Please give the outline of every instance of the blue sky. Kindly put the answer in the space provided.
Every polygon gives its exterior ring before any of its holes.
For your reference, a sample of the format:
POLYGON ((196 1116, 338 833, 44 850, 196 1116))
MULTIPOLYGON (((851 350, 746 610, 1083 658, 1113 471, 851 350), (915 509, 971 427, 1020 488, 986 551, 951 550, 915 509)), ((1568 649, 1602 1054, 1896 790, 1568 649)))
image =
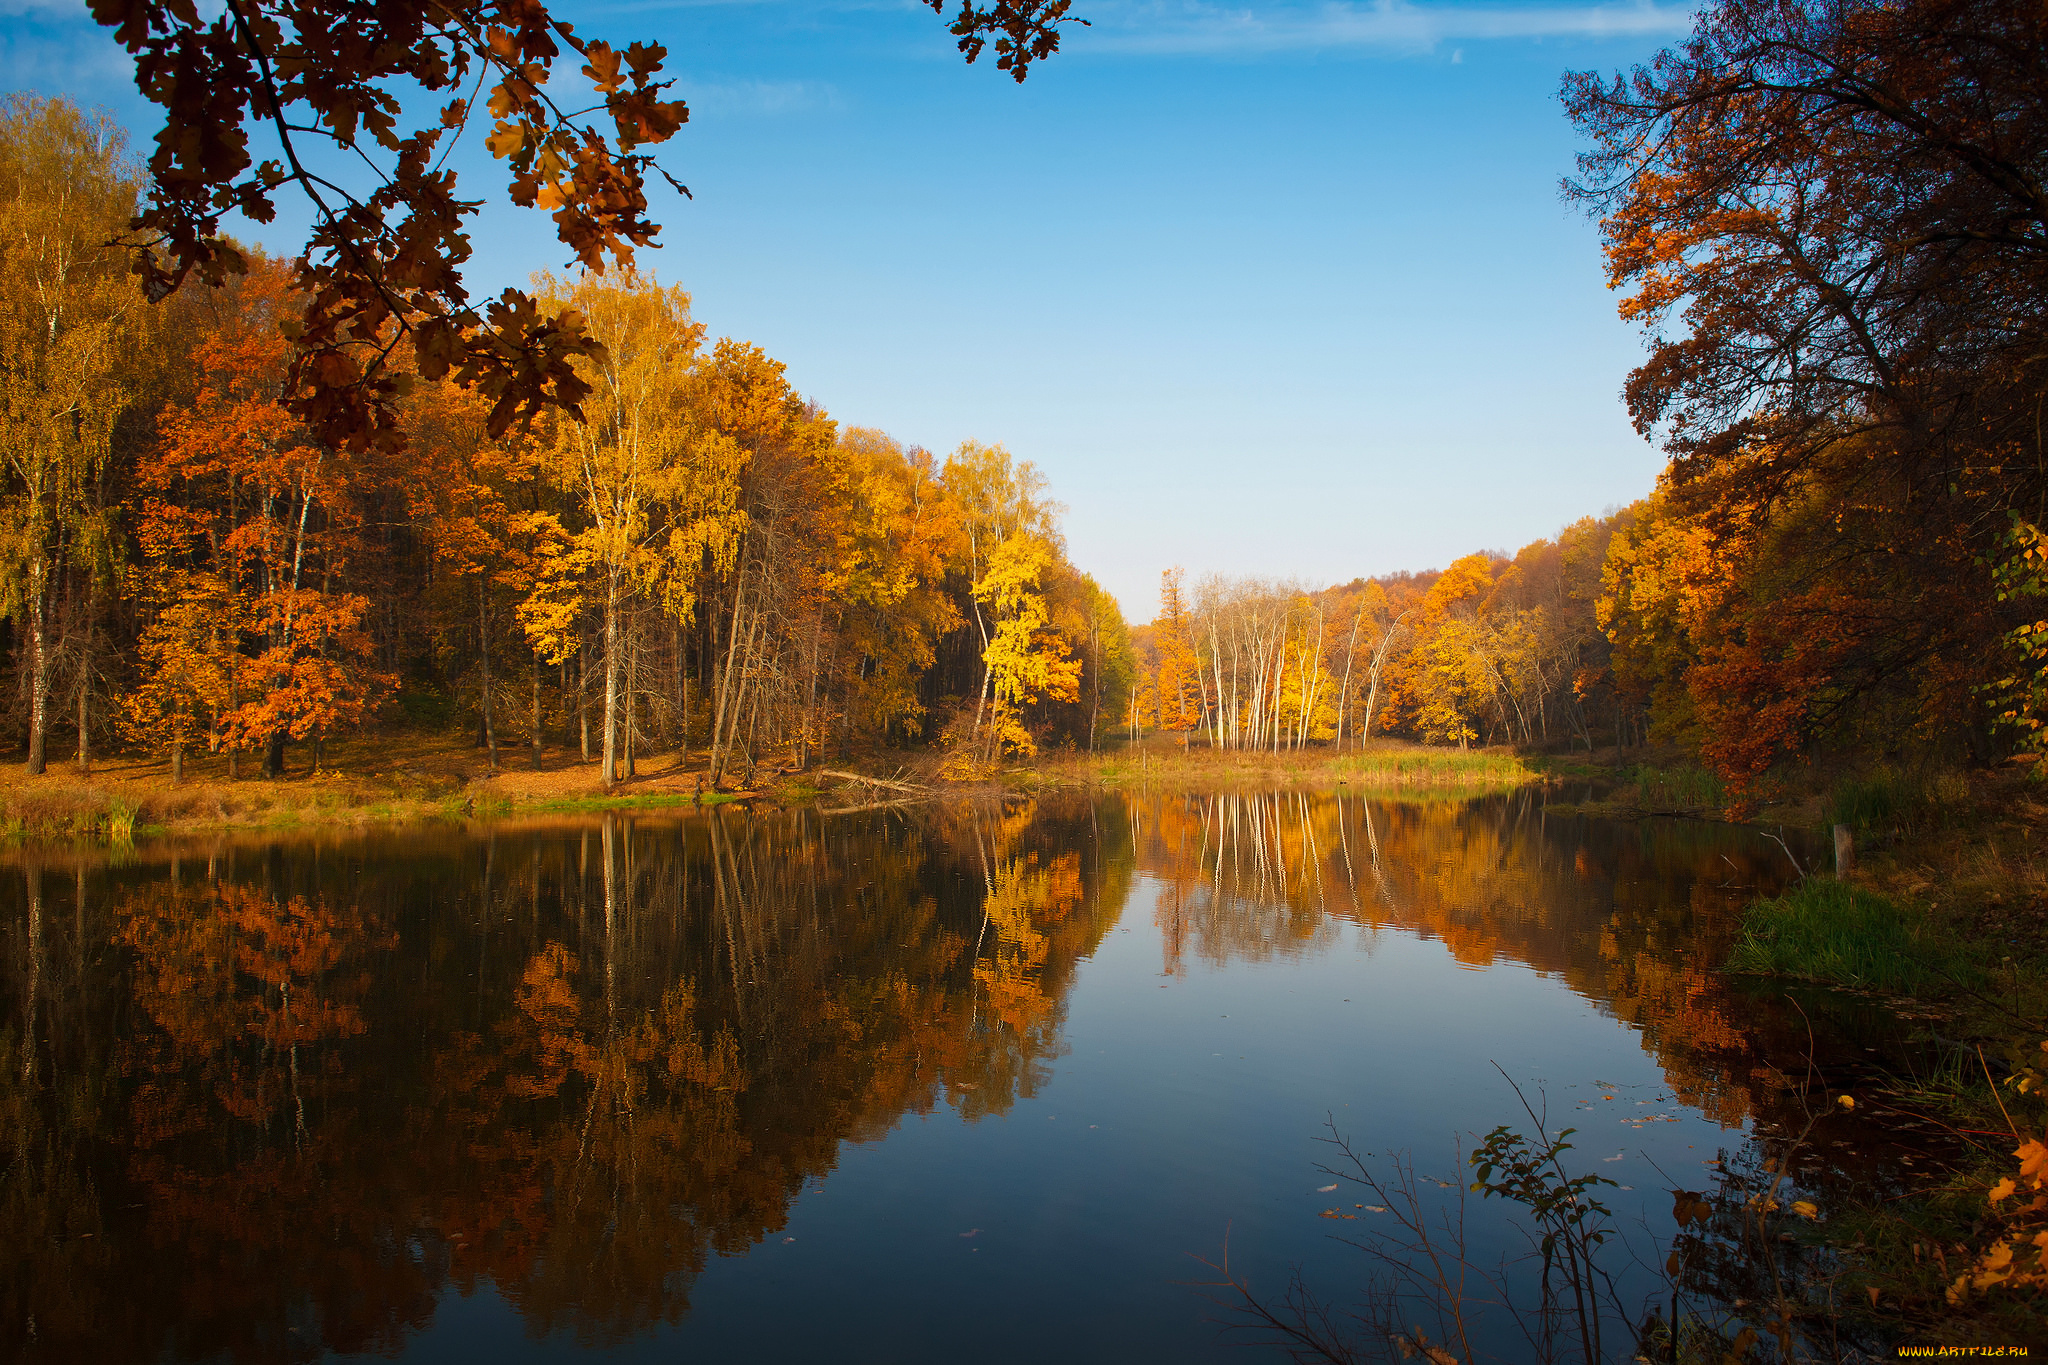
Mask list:
MULTIPOLYGON (((944 453, 965 438, 1001 442, 1050 476, 1075 562, 1117 594, 1134 622, 1151 617, 1161 568, 1334 582, 1395 569, 1437 567, 1476 548, 1510 549, 1648 491, 1663 461, 1630 430, 1618 391, 1641 346, 1605 287, 1596 228, 1557 193, 1577 145, 1555 97, 1565 69, 1625 67, 1685 33, 1690 11, 1678 5, 1207 4, 1075 0, 1074 12, 1095 21, 1019 87, 985 59, 964 67, 937 17, 913 3, 631 1, 557 6, 586 35, 665 42, 694 116, 661 159, 696 196, 657 195, 664 247, 642 263, 689 288, 711 332, 759 341, 832 415, 944 453)), ((107 105, 144 144, 153 128, 119 61, 76 0, 0 0, 0 84, 107 105)), ((493 207, 479 228, 472 282, 482 293, 564 262, 544 217, 493 207)), ((288 250, 304 220, 289 215, 258 238, 288 250)), ((481 154, 467 161, 464 189, 482 193, 491 170, 481 154)))

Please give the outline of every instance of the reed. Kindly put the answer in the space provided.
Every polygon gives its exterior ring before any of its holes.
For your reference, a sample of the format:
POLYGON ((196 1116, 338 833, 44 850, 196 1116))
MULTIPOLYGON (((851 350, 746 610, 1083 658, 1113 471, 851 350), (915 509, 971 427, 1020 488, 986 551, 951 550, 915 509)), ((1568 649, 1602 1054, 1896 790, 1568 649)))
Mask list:
POLYGON ((1982 975, 1971 953, 1933 930, 1922 913, 1879 894, 1833 879, 1809 878, 1779 897, 1757 903, 1745 915, 1742 934, 1727 964, 1736 973, 1796 978, 1913 995, 1939 993, 1977 981, 1982 975))

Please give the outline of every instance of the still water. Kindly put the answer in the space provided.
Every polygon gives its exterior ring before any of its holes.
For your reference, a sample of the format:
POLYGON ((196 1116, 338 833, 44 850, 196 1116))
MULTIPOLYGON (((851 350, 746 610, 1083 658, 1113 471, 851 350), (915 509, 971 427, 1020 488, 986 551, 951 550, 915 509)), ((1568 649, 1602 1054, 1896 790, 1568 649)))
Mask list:
MULTIPOLYGON (((1425 1179, 1460 1182, 1456 1144, 1521 1116, 1507 1076, 1579 1133, 1573 1160, 1615 1180, 1616 1219, 1648 1237, 1668 1225, 1671 1189, 1741 1142, 1770 1089, 1769 1036, 1786 1022, 1715 975, 1743 904, 1784 877, 1779 846, 1741 828, 1667 821, 1615 824, 1546 814, 1541 793, 1426 805, 1256 792, 515 824, 152 844, 115 859, 22 851, 0 870, 0 1356, 31 1361, 569 1360, 1243 1360, 1251 1357, 1200 1287, 1227 1240, 1232 1269, 1277 1292, 1291 1267, 1339 1301, 1361 1280, 1359 1195, 1320 1172, 1332 1126, 1362 1151, 1409 1151, 1425 1179)), ((1473 1248, 1484 1256, 1515 1247, 1494 1200, 1471 1208, 1473 1248)))

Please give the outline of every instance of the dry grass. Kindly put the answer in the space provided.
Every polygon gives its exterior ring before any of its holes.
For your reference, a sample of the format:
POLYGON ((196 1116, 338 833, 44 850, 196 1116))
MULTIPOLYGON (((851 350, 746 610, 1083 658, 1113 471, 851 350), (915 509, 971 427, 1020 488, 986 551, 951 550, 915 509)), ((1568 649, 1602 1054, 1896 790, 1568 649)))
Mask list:
MULTIPOLYGON (((188 756, 182 781, 173 785, 166 758, 119 754, 95 760, 91 773, 82 775, 71 760, 53 762, 40 778, 26 775, 20 755, 0 768, 0 838, 120 840, 138 831, 234 828, 274 829, 327 824, 351 825, 584 808, 686 804, 696 800, 706 770, 702 754, 661 754, 639 760, 636 775, 604 791, 599 762, 583 760, 575 749, 547 748, 536 770, 530 748, 500 748, 499 772, 491 775, 486 754, 463 736, 412 733, 362 736, 327 744, 315 772, 310 745, 288 750, 286 776, 275 780, 261 778, 259 759, 244 754, 232 779, 224 756, 188 756)), ((781 795, 779 770, 763 765, 762 786, 775 782, 781 795)), ((809 789, 789 789, 790 796, 802 797, 809 789)))
POLYGON ((2048 960, 2048 784, 2024 771, 2001 769, 1949 786, 1940 805, 1862 836, 1856 881, 1897 899, 1924 906, 1948 934, 1983 947, 1993 960, 2048 960))
POLYGON ((1124 745, 1095 754, 1048 755, 1028 769, 1042 784, 1181 789, 1297 784, 1365 790, 1470 794, 1507 789, 1542 779, 1539 771, 1509 750, 1455 750, 1391 740, 1371 740, 1364 750, 1339 754, 1324 748, 1278 751, 1217 750, 1199 743, 1183 750, 1177 742, 1153 737, 1145 743, 1124 745))

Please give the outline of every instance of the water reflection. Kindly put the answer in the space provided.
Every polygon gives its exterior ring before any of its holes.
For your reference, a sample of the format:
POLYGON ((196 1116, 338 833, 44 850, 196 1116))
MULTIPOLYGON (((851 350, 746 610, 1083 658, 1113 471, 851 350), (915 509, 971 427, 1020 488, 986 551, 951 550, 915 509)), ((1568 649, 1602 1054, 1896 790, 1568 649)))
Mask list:
POLYGON ((1169 795, 1131 807, 1132 835, 1140 865, 1166 884, 1156 912, 1165 948, 1164 972, 1179 974, 1189 956, 1212 965, 1313 951, 1329 945, 1343 921, 1440 940, 1460 963, 1479 969, 1507 959, 1553 975, 1637 1029, 1683 1100, 1733 1127, 1754 1112, 1758 1097, 1752 1072, 1777 1073, 1759 1058, 1760 1027, 1775 1036, 1791 1025, 1786 1010, 1742 996, 1716 971, 1733 944, 1743 906, 1784 881, 1784 854, 1748 830, 1697 822, 1658 820, 1628 822, 1546 817, 1540 790, 1475 801, 1400 804, 1291 791, 1169 795))
POLYGON ((1537 796, 1426 806, 1269 792, 856 813, 735 814, 164 847, 119 865, 50 852, 17 855, 0 906, 0 1130, 7 1140, 0 1191, 0 1350, 15 1358, 302 1360, 333 1352, 397 1352, 430 1322, 447 1290, 499 1294, 533 1336, 612 1346, 684 1321, 706 1265, 776 1240, 799 1193, 835 1169, 844 1143, 881 1140, 904 1118, 949 1106, 968 1122, 1006 1114, 1053 1080, 1078 973, 1148 879, 1168 975, 1321 952, 1354 926, 1440 940, 1462 963, 1527 962, 1634 1026, 1685 1099, 1728 1123, 1752 1112, 1758 1024, 1710 972, 1775 847, 1716 827, 1547 820, 1537 796))

